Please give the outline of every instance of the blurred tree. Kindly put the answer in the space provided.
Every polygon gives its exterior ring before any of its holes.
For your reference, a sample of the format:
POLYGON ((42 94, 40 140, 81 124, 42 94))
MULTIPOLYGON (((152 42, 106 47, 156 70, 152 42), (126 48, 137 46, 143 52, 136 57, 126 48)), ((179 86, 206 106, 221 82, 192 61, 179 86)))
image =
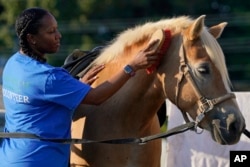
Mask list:
POLYGON ((10 50, 14 49, 15 50, 17 49, 15 40, 16 38, 14 28, 14 26, 16 18, 20 12, 24 9, 28 7, 35 6, 40 6, 46 8, 53 8, 54 4, 55 4, 54 1, 46 0, 41 1, 35 0, 0 0, 0 7, 1 5, 0 12, 0 45, 0 50, 6 50, 10 49, 10 50))
MULTIPOLYGON (((14 29, 15 20, 19 13, 25 9, 31 7, 36 7, 36 6, 44 8, 48 10, 59 20, 61 20, 60 17, 64 17, 62 18, 65 19, 74 21, 75 20, 71 18, 75 16, 81 17, 79 14, 80 9, 76 8, 79 5, 75 4, 78 1, 57 0, 59 1, 43 0, 0 0, 0 49, 3 55, 4 54, 5 54, 4 50, 9 51, 7 50, 15 51, 18 49, 17 45, 17 41, 14 29)), ((8 52, 5 53, 9 56, 11 54, 8 52)), ((79 18, 75 18, 76 20, 79 18)))

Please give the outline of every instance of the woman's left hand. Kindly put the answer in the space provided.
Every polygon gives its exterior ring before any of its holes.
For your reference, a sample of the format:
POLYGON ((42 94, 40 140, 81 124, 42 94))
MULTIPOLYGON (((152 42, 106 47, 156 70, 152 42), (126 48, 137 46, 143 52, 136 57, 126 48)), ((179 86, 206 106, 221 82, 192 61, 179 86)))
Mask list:
POLYGON ((88 71, 84 76, 80 78, 80 81, 86 84, 87 84, 91 85, 97 78, 98 80, 98 78, 97 74, 103 69, 104 69, 105 66, 103 65, 98 65, 96 66, 95 66, 88 71))

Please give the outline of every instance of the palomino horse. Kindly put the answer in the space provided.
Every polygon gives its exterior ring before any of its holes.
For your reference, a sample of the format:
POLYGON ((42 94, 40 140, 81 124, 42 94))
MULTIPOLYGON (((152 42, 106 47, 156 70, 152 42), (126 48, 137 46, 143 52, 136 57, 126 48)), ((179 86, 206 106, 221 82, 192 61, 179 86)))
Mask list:
MULTIPOLYGON (((198 126, 211 132, 212 139, 221 144, 234 144, 238 142, 245 127, 245 122, 236 102, 234 94, 230 90, 230 83, 222 50, 216 40, 222 33, 226 23, 222 23, 209 28, 204 26, 204 20, 205 16, 201 16, 195 20, 188 17, 180 17, 152 22, 127 30, 119 35, 109 46, 104 49, 99 57, 94 61, 90 67, 95 64, 105 64, 105 69, 98 74, 98 78, 92 86, 95 87, 99 84, 106 81, 119 70, 121 70, 134 55, 140 50, 146 47, 152 35, 155 31, 161 29, 171 31, 171 43, 167 51, 162 58, 159 66, 151 74, 147 74, 144 70, 138 72, 114 95, 107 101, 100 106, 84 105, 79 108, 84 113, 76 112, 72 126, 72 138, 84 138, 92 140, 102 140, 133 137, 138 138, 160 133, 160 128, 156 113, 167 98, 175 104, 184 114, 184 118, 189 121, 187 114, 194 120, 198 121, 198 126)), ((78 144, 72 145, 71 160, 71 166, 92 167, 159 167, 161 155, 161 140, 153 140, 143 145, 133 144, 118 144, 118 145, 98 143, 86 144, 78 144)))

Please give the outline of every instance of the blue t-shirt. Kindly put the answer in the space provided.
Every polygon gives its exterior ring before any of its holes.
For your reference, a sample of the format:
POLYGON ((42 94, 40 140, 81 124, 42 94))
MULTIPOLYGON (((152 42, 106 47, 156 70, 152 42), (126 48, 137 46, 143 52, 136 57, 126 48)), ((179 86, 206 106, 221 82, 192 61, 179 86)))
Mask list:
MULTIPOLYGON (((89 91, 91 86, 83 84, 74 78, 65 70, 63 68, 50 66, 46 63, 39 62, 27 56, 21 54, 17 51, 8 61, 4 68, 3 75, 3 86, 2 84, 3 99, 6 113, 5 117, 6 121, 5 126, 5 132, 23 132, 35 134, 44 138, 70 138, 72 116, 76 108, 89 91)), ((70 145, 51 142, 40 141, 35 139, 18 139, 10 138, 0 141, 0 167, 66 167, 69 159, 70 145)))

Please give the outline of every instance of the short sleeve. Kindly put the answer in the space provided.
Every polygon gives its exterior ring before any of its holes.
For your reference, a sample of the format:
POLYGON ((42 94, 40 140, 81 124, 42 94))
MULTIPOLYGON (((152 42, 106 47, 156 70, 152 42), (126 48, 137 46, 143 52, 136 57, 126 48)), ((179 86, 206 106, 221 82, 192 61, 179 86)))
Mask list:
POLYGON ((44 98, 47 100, 66 107, 71 110, 75 110, 76 108, 81 102, 85 97, 91 88, 89 85, 82 83, 76 79, 71 76, 67 71, 61 68, 57 68, 53 69, 48 76, 45 86, 45 91, 44 98))

